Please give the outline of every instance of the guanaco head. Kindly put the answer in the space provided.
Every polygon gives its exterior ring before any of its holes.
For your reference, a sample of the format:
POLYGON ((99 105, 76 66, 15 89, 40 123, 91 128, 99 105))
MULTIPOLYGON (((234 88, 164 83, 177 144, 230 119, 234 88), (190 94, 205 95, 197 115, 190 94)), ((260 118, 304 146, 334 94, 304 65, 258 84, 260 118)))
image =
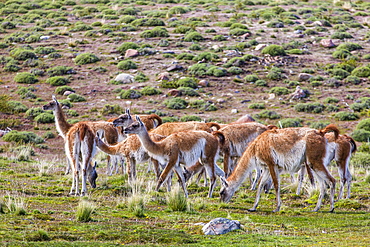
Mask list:
POLYGON ((94 166, 89 165, 89 168, 87 173, 89 182, 92 188, 96 188, 96 180, 98 176, 97 172, 96 171, 96 167, 97 163, 95 160, 94 166))
POLYGON ((52 95, 52 97, 53 101, 51 101, 47 104, 42 107, 42 109, 46 111, 47 110, 55 110, 59 104, 59 103, 54 95, 52 95))
POLYGON ((141 132, 142 131, 146 131, 146 128, 144 124, 141 120, 140 117, 136 116, 136 122, 134 122, 124 129, 124 133, 127 134, 137 134, 141 132))
POLYGON ((130 111, 127 107, 125 114, 120 115, 119 117, 112 122, 114 127, 120 127, 118 126, 126 127, 133 123, 134 122, 130 113, 130 111))
POLYGON ((232 196, 233 196, 235 192, 234 188, 233 190, 232 188, 224 177, 220 177, 221 183, 222 181, 222 186, 220 192, 220 199, 224 202, 229 202, 232 196))

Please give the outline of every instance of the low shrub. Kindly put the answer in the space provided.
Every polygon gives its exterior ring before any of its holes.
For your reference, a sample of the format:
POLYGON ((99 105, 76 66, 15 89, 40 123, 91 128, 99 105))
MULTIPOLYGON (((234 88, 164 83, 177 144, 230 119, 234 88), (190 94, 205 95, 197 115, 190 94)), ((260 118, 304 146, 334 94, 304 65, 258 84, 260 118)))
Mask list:
POLYGON ((22 73, 17 73, 15 77, 14 76, 14 81, 18 83, 27 84, 33 84, 38 82, 38 80, 34 74, 27 72, 20 72, 22 73))
POLYGON ((120 105, 112 105, 106 104, 99 110, 100 114, 104 116, 107 115, 113 114, 117 115, 121 114, 124 110, 123 109, 120 105))
POLYGON ((359 77, 355 76, 347 76, 344 80, 345 83, 349 83, 355 85, 357 85, 361 83, 361 79, 359 77))
POLYGON ((140 37, 143 38, 163 37, 169 37, 168 30, 162 27, 156 27, 150 30, 146 30, 140 34, 140 37))
POLYGON ((285 95, 290 93, 288 89, 284 87, 274 87, 270 89, 270 93, 273 93, 280 96, 281 95, 285 95))
POLYGON ((370 131, 370 118, 366 118, 368 119, 364 119, 359 122, 356 127, 356 129, 360 130, 361 129, 368 131, 370 131))
POLYGON ((210 62, 208 61, 213 61, 219 58, 219 56, 217 54, 209 52, 204 52, 200 53, 193 58, 194 61, 203 61, 203 62, 205 61, 210 62))
POLYGON ((76 92, 69 86, 59 86, 61 87, 57 87, 55 90, 55 93, 59 95, 63 95, 66 91, 76 92))
POLYGON ((69 79, 62 76, 55 76, 48 78, 46 81, 46 83, 50 84, 52 86, 61 86, 65 85, 69 83, 69 79))
POLYGON ((303 121, 302 119, 296 118, 286 118, 288 119, 283 119, 279 121, 279 125, 280 124, 282 128, 295 127, 303 127, 302 123, 303 121))
POLYGON ((143 95, 138 91, 133 89, 130 89, 126 90, 122 90, 120 94, 119 95, 121 99, 136 99, 141 97, 143 95))
POLYGON ((192 59, 196 56, 195 55, 188 53, 181 53, 175 57, 179 60, 194 60, 192 59))
POLYGON ((255 86, 266 87, 268 86, 267 82, 264 80, 257 80, 254 84, 255 86))
POLYGON ((101 60, 95 55, 91 53, 81 53, 83 54, 79 54, 74 60, 75 64, 78 65, 83 65, 88 64, 95 63, 101 60))
POLYGON ((44 47, 40 46, 36 48, 34 49, 36 50, 34 50, 36 54, 46 55, 57 51, 55 49, 54 47, 44 47))
POLYGON ((356 114, 351 112, 339 112, 335 114, 334 118, 340 121, 352 121, 360 119, 358 118, 360 117, 356 114))
POLYGON ((233 75, 236 75, 241 74, 245 71, 244 70, 238 67, 233 66, 231 67, 226 71, 229 73, 233 75))
POLYGON ((203 120, 198 116, 190 115, 184 115, 186 116, 182 116, 180 119, 181 122, 194 121, 199 121, 199 122, 203 120))
POLYGON ((364 48, 360 45, 355 43, 349 42, 345 42, 347 43, 343 43, 336 47, 336 50, 346 50, 351 51, 363 49, 364 48))
POLYGON ((36 133, 25 131, 19 131, 13 130, 2 137, 3 141, 10 142, 19 143, 17 144, 26 143, 32 143, 39 144, 44 142, 44 140, 40 137, 35 134, 36 133))
POLYGON ((320 113, 324 111, 325 110, 325 106, 323 104, 319 103, 299 103, 293 107, 298 112, 316 113, 320 113))
POLYGON ((145 87, 142 89, 141 89, 140 93, 143 95, 157 95, 163 93, 160 90, 151 86, 147 86, 145 87))
POLYGON ((25 116, 27 119, 31 119, 31 120, 35 118, 36 116, 40 115, 40 114, 45 112, 41 107, 37 107, 35 108, 30 108, 25 112, 25 116))
POLYGON ((68 99, 72 102, 83 102, 87 100, 82 96, 78 94, 74 93, 69 95, 68 94, 68 99))
POLYGON ((352 134, 351 133, 351 137, 356 141, 361 142, 369 142, 370 140, 370 131, 369 131, 362 129, 358 129, 354 130, 352 134))
POLYGON ((130 49, 139 49, 140 47, 139 45, 133 42, 126 42, 124 43, 116 49, 123 55, 124 55, 127 50, 130 49))
POLYGON ((272 56, 285 56, 286 54, 286 53, 283 47, 279 45, 270 45, 268 46, 263 49, 262 49, 261 53, 264 54, 268 54, 272 56))
POLYGON ((327 97, 324 101, 324 103, 330 104, 331 103, 338 103, 339 101, 339 99, 332 97, 327 97))
POLYGON ((10 56, 14 58, 16 60, 24 61, 28 59, 37 59, 37 56, 33 51, 25 49, 20 48, 16 48, 10 52, 10 56))
POLYGON ((45 113, 42 113, 36 116, 34 119, 36 123, 43 123, 41 124, 48 123, 54 123, 54 115, 49 113, 43 112, 45 113))
POLYGON ((318 129, 323 129, 328 125, 331 123, 326 121, 321 122, 323 121, 315 121, 311 123, 310 123, 309 127, 311 128, 318 129))
POLYGON ((131 60, 122 60, 124 61, 120 61, 117 65, 117 68, 123 70, 137 69, 137 67, 136 63, 131 60))
POLYGON ((164 101, 164 105, 168 107, 170 109, 185 109, 187 107, 188 103, 188 102, 183 99, 179 98, 172 98, 164 101))
POLYGON ((61 65, 63 66, 56 66, 52 68, 46 70, 48 76, 52 77, 53 76, 59 76, 71 74, 76 74, 76 70, 75 72, 72 67, 65 66, 61 65))
POLYGON ((202 41, 204 40, 204 37, 199 33, 195 31, 194 32, 190 32, 185 35, 184 40, 185 41, 187 42, 202 41))
POLYGON ((247 82, 255 82, 259 80, 258 76, 253 74, 252 75, 248 75, 243 79, 247 82))
POLYGON ((264 118, 271 119, 278 119, 282 117, 277 113, 274 111, 269 110, 265 110, 255 115, 255 116, 260 119, 264 118))
POLYGON ((352 76, 363 77, 369 77, 370 75, 370 67, 368 66, 361 66, 363 67, 358 67, 353 70, 351 74, 352 76))
POLYGON ((266 75, 266 79, 267 78, 271 80, 279 80, 283 79, 283 70, 279 68, 275 67, 273 67, 268 71, 270 72, 266 75))
POLYGON ((331 35, 331 39, 349 39, 354 37, 350 34, 346 32, 336 32, 331 35))
POLYGON ((263 103, 253 103, 251 104, 250 104, 248 108, 251 109, 265 109, 265 104, 263 103))
POLYGON ((19 113, 26 112, 28 110, 27 106, 18 101, 8 101, 7 103, 8 109, 9 109, 11 113, 19 113))
POLYGON ((191 96, 191 97, 194 96, 199 96, 199 93, 194 89, 190 87, 183 86, 183 87, 176 88, 181 92, 182 95, 191 96))
POLYGON ((134 79, 134 81, 139 82, 144 82, 149 80, 149 78, 143 73, 139 71, 135 76, 134 79))

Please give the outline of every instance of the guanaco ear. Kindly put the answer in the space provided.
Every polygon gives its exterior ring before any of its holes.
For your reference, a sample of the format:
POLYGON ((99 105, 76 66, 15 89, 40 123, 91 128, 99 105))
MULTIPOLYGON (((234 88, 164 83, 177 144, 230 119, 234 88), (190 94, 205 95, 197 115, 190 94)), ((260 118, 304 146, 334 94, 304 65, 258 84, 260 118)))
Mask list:
POLYGON ((97 162, 95 160, 94 163, 93 169, 95 170, 97 165, 97 162))
POLYGON ((59 103, 56 98, 55 95, 52 95, 52 99, 57 103, 55 104, 59 104, 59 103))
POLYGON ((224 187, 228 187, 229 185, 226 179, 224 178, 226 177, 220 176, 220 179, 224 187))
POLYGON ((136 119, 140 124, 142 127, 144 125, 139 116, 136 116, 136 119))
POLYGON ((128 119, 132 119, 132 117, 130 113, 130 109, 128 108, 126 108, 126 113, 128 117, 128 119))

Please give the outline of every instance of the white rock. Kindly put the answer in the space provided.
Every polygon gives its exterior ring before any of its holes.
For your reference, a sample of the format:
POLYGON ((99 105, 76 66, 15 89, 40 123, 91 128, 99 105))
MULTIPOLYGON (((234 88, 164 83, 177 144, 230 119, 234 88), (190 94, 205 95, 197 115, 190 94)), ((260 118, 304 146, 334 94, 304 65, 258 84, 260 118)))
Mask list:
POLYGON ((115 79, 115 81, 120 82, 124 84, 133 83, 134 81, 134 76, 130 75, 131 74, 122 73, 118 75, 117 75, 115 79))

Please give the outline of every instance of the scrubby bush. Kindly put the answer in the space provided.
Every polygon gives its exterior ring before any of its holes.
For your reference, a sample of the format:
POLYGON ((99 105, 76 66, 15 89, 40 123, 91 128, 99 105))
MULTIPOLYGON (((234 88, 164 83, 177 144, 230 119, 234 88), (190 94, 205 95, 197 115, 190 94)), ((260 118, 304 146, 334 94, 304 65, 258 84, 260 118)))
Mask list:
POLYGON ((264 80, 257 80, 254 84, 255 86, 264 87, 268 86, 267 82, 264 80))
POLYGON ((194 88, 194 89, 198 87, 197 82, 195 78, 187 77, 179 79, 176 83, 177 87, 187 87, 194 88))
POLYGON ((202 48, 199 44, 195 43, 193 43, 193 44, 189 46, 189 50, 195 51, 199 51, 203 49, 202 48))
POLYGON ((147 86, 145 87, 140 91, 142 95, 157 95, 163 93, 160 90, 151 86, 147 86))
POLYGON ((270 93, 273 93, 280 96, 281 95, 285 95, 289 93, 289 90, 287 88, 283 87, 274 87, 270 89, 270 93))
POLYGON ((195 31, 194 32, 190 32, 185 35, 184 40, 184 41, 188 42, 199 41, 203 41, 204 39, 204 37, 199 33, 195 31))
POLYGON ((99 110, 100 114, 104 116, 107 115, 113 114, 118 115, 122 113, 123 112, 123 108, 119 105, 111 105, 107 104, 103 106, 104 107, 99 110))
POLYGON ((165 106, 166 106, 170 109, 185 109, 187 107, 188 103, 188 102, 183 99, 179 98, 172 98, 164 101, 165 106))
POLYGON ((87 100, 82 96, 78 94, 74 93, 69 95, 68 94, 68 99, 72 102, 83 102, 87 100))
POLYGON ((229 73, 233 75, 237 75, 242 73, 244 72, 243 69, 242 69, 238 67, 233 66, 231 67, 226 71, 229 73))
POLYGON ((59 88, 58 86, 55 90, 55 93, 61 95, 62 95, 67 91, 75 92, 71 87, 67 86, 60 86, 59 88))
POLYGON ((279 125, 280 124, 282 128, 295 127, 301 127, 303 126, 302 123, 304 121, 298 118, 286 118, 288 119, 283 119, 279 121, 279 125))
POLYGON ((130 23, 134 26, 165 26, 165 24, 163 20, 156 18, 140 18, 142 19, 137 19, 130 23))
POLYGON ((224 41, 228 39, 223 35, 216 35, 212 37, 212 40, 215 41, 224 41))
POLYGON ((350 75, 350 73, 343 69, 338 68, 334 68, 336 69, 333 69, 329 71, 331 75, 337 77, 339 79, 343 79, 350 75))
POLYGON ((357 130, 362 129, 368 131, 370 131, 370 118, 366 118, 368 119, 364 119, 359 122, 356 127, 356 129, 359 129, 357 130))
POLYGON ((36 123, 54 123, 54 115, 50 113, 45 112, 43 113, 42 113, 36 116, 34 119, 36 123))
POLYGON ((45 112, 41 107, 37 107, 35 108, 30 108, 25 112, 25 116, 27 119, 31 119, 31 120, 33 119, 40 114, 45 112))
POLYGON ((356 50, 363 49, 361 45, 355 43, 349 42, 348 42, 340 44, 338 47, 335 48, 338 50, 345 50, 352 51, 356 50))
POLYGON ((36 48, 34 49, 36 50, 34 50, 36 54, 39 54, 46 55, 57 51, 55 49, 54 47, 44 47, 40 46, 36 48))
POLYGON ((44 142, 44 140, 40 137, 35 134, 36 133, 25 131, 18 131, 14 130, 4 135, 2 139, 7 142, 12 142, 21 144, 22 143, 32 143, 39 144, 44 142))
POLYGON ((182 116, 180 119, 181 122, 194 121, 202 121, 202 120, 199 116, 189 115, 185 115, 186 116, 182 116))
POLYGON ((192 59, 196 56, 195 55, 188 53, 181 53, 175 57, 179 60, 194 60, 192 59))
POLYGON ((247 33, 250 33, 250 31, 246 29, 238 28, 233 28, 235 29, 231 29, 229 32, 229 35, 232 36, 239 36, 243 35, 247 33))
POLYGON ((272 67, 269 71, 269 73, 265 76, 269 79, 274 80, 279 80, 283 79, 283 73, 282 75, 283 70, 279 68, 275 67, 272 67))
POLYGON ((128 89, 130 90, 122 90, 120 94, 119 95, 121 99, 136 99, 141 97, 142 95, 139 91, 132 89, 128 89))
POLYGON ((176 89, 180 91, 182 95, 191 96, 199 96, 198 92, 194 89, 190 87, 180 87, 176 89))
POLYGON ((279 114, 274 111, 266 110, 265 110, 255 115, 255 116, 260 119, 264 118, 271 119, 278 119, 282 117, 279 114))
POLYGON ((270 45, 268 46, 263 49, 262 49, 261 53, 264 54, 268 54, 272 56, 285 56, 286 54, 286 53, 283 47, 279 45, 270 45))
POLYGON ((327 97, 324 101, 324 103, 330 104, 331 103, 338 103, 339 101, 339 99, 332 97, 327 97))
POLYGON ((140 37, 145 38, 162 37, 169 37, 168 30, 162 27, 156 27, 150 30, 146 30, 140 34, 140 37))
POLYGON ((25 49, 21 48, 16 48, 10 52, 10 56, 14 58, 15 60, 19 60, 24 61, 28 59, 37 59, 37 57, 35 53, 30 50, 25 49))
POLYGON ((339 112, 335 114, 334 118, 340 121, 352 121, 360 119, 358 118, 360 117, 356 114, 351 112, 339 112))
POLYGON ((311 128, 318 129, 323 129, 328 125, 331 123, 326 121, 321 122, 323 121, 315 121, 311 123, 310 123, 309 127, 311 128))
POLYGON ((22 73, 18 73, 14 78, 14 81, 18 83, 27 84, 33 84, 38 82, 38 80, 34 74, 27 72, 20 72, 22 73))
POLYGON ((257 82, 255 81, 259 80, 258 76, 253 74, 252 75, 248 75, 243 79, 247 82, 257 82))
POLYGON ((117 68, 123 70, 137 69, 137 67, 136 63, 131 60, 122 60, 124 61, 120 61, 117 65, 117 68))
POLYGON ((357 85, 361 83, 361 79, 359 77, 355 76, 347 76, 344 80, 345 83, 349 83, 355 85, 357 85))
POLYGON ((359 142, 369 142, 370 140, 370 131, 369 131, 362 129, 356 129, 356 131, 355 129, 351 135, 353 139, 359 142))
POLYGON ((206 75, 212 75, 217 77, 221 77, 227 75, 227 70, 221 67, 216 66, 212 66, 207 70, 206 75))
POLYGON ((76 70, 75 72, 72 67, 65 66, 61 65, 63 66, 56 66, 52 68, 46 70, 48 76, 60 76, 70 74, 76 74, 76 70))
POLYGON ((298 112, 316 113, 320 113, 325 110, 325 106, 323 104, 317 103, 299 103, 293 107, 298 112))
POLYGON ((51 77, 46 80, 46 84, 47 83, 53 86, 61 86, 65 85, 69 83, 69 79, 62 76, 53 76, 55 77, 51 77))
POLYGON ((83 54, 79 54, 74 60, 75 64, 80 65, 88 64, 92 63, 96 63, 96 62, 100 61, 100 58, 99 58, 95 55, 91 53, 81 53, 83 54))
POLYGON ((265 104, 263 103, 253 103, 251 104, 250 104, 248 108, 251 109, 265 109, 265 104))
POLYGON ((350 34, 346 32, 336 32, 330 36, 332 37, 330 38, 335 39, 349 39, 354 37, 350 34))
POLYGON ((369 77, 370 75, 370 67, 368 66, 361 66, 363 67, 358 67, 353 70, 351 74, 352 76, 363 77, 369 77))
POLYGON ((352 57, 352 54, 347 50, 337 50, 332 53, 333 58, 340 59, 347 59, 352 57))
POLYGON ((224 67, 228 68, 234 66, 239 67, 245 64, 245 59, 240 57, 236 57, 232 58, 224 64, 224 67))
POLYGON ((212 61, 219 58, 219 56, 217 54, 209 52, 203 52, 201 53, 200 53, 193 58, 194 61, 212 61))
POLYGON ((124 43, 116 49, 123 55, 124 55, 127 50, 130 49, 139 49, 140 47, 139 45, 133 42, 126 42, 124 43))

